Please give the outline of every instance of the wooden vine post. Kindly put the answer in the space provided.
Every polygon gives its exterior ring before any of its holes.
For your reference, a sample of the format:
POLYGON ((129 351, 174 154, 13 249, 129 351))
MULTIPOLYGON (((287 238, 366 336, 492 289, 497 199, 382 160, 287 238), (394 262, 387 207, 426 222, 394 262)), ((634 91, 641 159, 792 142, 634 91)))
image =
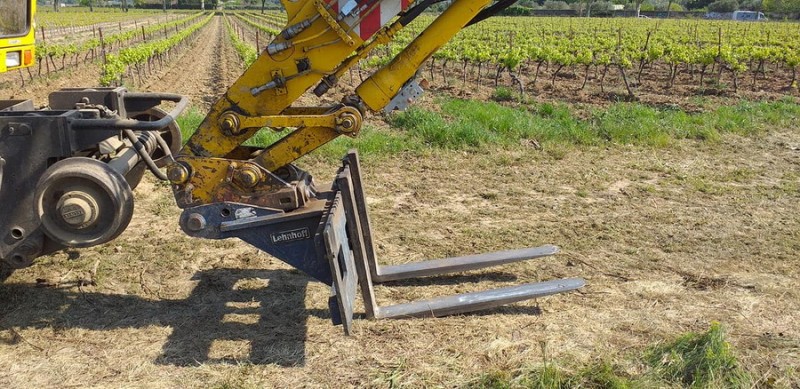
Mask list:
POLYGON ((101 27, 98 27, 98 31, 101 48, 101 54, 103 59, 103 63, 106 64, 107 63, 107 59, 105 46, 102 29, 101 27))

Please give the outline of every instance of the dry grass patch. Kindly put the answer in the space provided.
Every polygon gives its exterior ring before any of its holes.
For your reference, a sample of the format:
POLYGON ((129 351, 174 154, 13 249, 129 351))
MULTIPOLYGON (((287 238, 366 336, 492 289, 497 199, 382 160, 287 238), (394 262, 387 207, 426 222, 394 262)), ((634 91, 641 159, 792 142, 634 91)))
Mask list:
MULTIPOLYGON (((137 213, 131 227, 116 242, 92 249, 57 254, 13 275, 0 289, 0 366, 8 373, 0 377, 1 387, 362 387, 367 386, 448 387, 469 385, 490 372, 515 372, 548 360, 556 366, 592 366, 609 355, 609 369, 626 377, 638 368, 625 363, 624 355, 688 332, 703 333, 714 320, 724 324, 740 363, 757 382, 786 388, 797 384, 800 296, 800 229, 797 172, 800 154, 788 145, 800 144, 797 131, 782 131, 753 138, 725 135, 715 144, 684 140, 662 149, 639 146, 566 147, 559 156, 532 148, 431 150, 370 159, 365 168, 368 201, 372 214, 381 262, 392 263, 553 243, 564 249, 557 257, 461 275, 379 287, 380 303, 394 303, 452 293, 562 277, 584 276, 589 285, 580 292, 550 297, 476 314, 427 320, 357 321, 352 338, 343 336, 340 328, 331 326, 327 307, 328 289, 241 242, 188 239, 177 227, 177 212, 161 206, 171 195, 167 188, 147 181, 137 191, 137 213), (721 191, 701 191, 692 183, 700 178, 721 191)), ((335 164, 318 156, 301 162, 322 182, 329 180, 335 164)))

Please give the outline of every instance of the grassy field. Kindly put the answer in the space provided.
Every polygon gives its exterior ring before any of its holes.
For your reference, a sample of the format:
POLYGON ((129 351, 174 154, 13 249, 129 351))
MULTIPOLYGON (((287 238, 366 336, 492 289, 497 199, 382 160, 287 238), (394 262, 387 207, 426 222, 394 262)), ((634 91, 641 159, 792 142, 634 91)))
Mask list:
MULTIPOLYGON (((492 310, 482 314, 418 320, 357 321, 353 337, 343 337, 339 328, 330 325, 326 302, 328 291, 263 253, 234 241, 209 241, 186 238, 176 226, 177 213, 167 187, 147 179, 137 191, 137 213, 129 229, 116 242, 93 249, 59 253, 13 275, 0 291, 5 310, 0 319, 0 364, 14 373, 0 379, 5 386, 192 387, 242 388, 273 387, 430 387, 653 388, 657 387, 794 388, 799 383, 800 333, 795 317, 798 309, 798 209, 800 125, 795 102, 738 102, 728 107, 713 105, 695 113, 622 102, 607 109, 554 104, 478 103, 440 94, 386 121, 373 121, 357 139, 341 139, 299 162, 324 183, 342 151, 355 145, 365 153, 366 185, 381 262, 394 263, 556 242, 565 251, 553 259, 453 277, 379 287, 379 301, 384 304, 531 281, 580 276, 589 282, 581 291, 492 310), (644 135, 625 135, 640 126, 644 135), (251 313, 229 313, 241 308, 251 313)), ((196 110, 181 119, 186 129, 201 118, 196 110)))
MULTIPOLYGON (((356 146, 362 155, 366 190, 380 262, 389 264, 549 244, 559 245, 563 251, 554 257, 457 275, 381 285, 376 290, 380 304, 393 304, 444 295, 568 277, 586 278, 587 286, 576 292, 528 301, 475 314, 429 319, 355 321, 352 337, 331 325, 327 301, 331 290, 266 254, 237 240, 192 239, 181 231, 171 187, 148 176, 136 190, 136 213, 128 229, 114 242, 87 249, 61 251, 13 274, 0 290, 0 388, 125 387, 160 388, 433 387, 506 388, 800 388, 800 217, 800 111, 796 89, 763 92, 759 81, 737 92, 695 88, 666 91, 659 71, 637 90, 638 101, 629 101, 620 82, 580 89, 581 73, 546 69, 558 82, 527 86, 522 95, 473 74, 462 83, 461 70, 444 70, 440 62, 425 69, 437 72, 432 91, 406 112, 371 116, 357 138, 342 137, 297 162, 323 187, 329 183, 344 151, 356 146)), ((212 104, 243 70, 221 17, 215 17, 161 68, 154 69, 140 88, 188 95, 194 106, 179 121, 188 136, 212 104)), ((93 85, 100 77, 102 64, 87 62, 19 88, 9 83, 2 92, 7 96, 34 95, 41 101, 57 86, 93 85)), ((263 130, 249 143, 265 146, 283 134, 263 130)), ((352 72, 341 80, 345 94, 362 75, 352 72)), ((253 43, 253 33, 240 23, 243 41, 253 43)), ((298 104, 314 104, 304 97, 298 104)))
MULTIPOLYGON (((759 136, 774 128, 794 127, 800 125, 800 106, 790 97, 775 101, 742 101, 730 106, 700 108, 700 113, 689 113, 677 108, 661 108, 635 103, 617 103, 607 107, 591 107, 579 111, 564 103, 527 103, 505 104, 448 97, 444 95, 436 98, 425 107, 412 107, 408 111, 395 114, 388 119, 389 126, 370 124, 355 138, 341 137, 321 150, 328 157, 337 158, 351 148, 357 148, 363 156, 418 153, 433 149, 460 150, 477 150, 488 148, 530 145, 556 153, 564 146, 634 145, 658 148, 667 147, 683 139, 718 142, 723 135, 759 136)), ((204 116, 199 110, 193 110, 184 115, 179 122, 187 139, 204 116)), ((265 147, 286 134, 264 129, 248 141, 249 145, 265 147)))
MULTIPOLYGON (((379 167, 398 159, 424 160, 451 159, 453 154, 468 153, 481 161, 476 168, 498 173, 539 163, 573 165, 571 155, 627 154, 655 156, 657 166, 639 166, 635 157, 621 157, 637 171, 623 186, 634 185, 635 189, 623 189, 624 195, 639 199, 658 198, 672 192, 692 204, 698 195, 714 202, 740 201, 755 194, 746 188, 756 184, 756 197, 765 199, 798 198, 798 175, 793 170, 778 172, 779 181, 765 187, 755 183, 765 179, 764 172, 723 157, 731 144, 761 143, 780 133, 788 132, 794 140, 800 125, 800 108, 792 98, 775 101, 740 101, 726 107, 698 99, 698 112, 688 113, 680 109, 657 107, 636 103, 617 103, 607 107, 581 107, 557 103, 535 103, 516 101, 501 103, 458 99, 440 94, 405 112, 393 115, 384 122, 373 122, 356 139, 340 138, 310 158, 311 166, 333 162, 349 148, 356 147, 367 161, 379 167), (682 159, 707 158, 705 167, 698 172, 693 168, 677 173, 667 166, 682 159), (661 179, 654 180, 646 171, 672 176, 677 188, 667 189, 661 179)), ((607 355, 554 357, 550 342, 542 340, 532 346, 539 348, 537 356, 475 374, 456 385, 474 388, 653 388, 666 387, 707 388, 795 388, 800 380, 800 373, 789 362, 777 372, 754 366, 753 350, 745 350, 746 362, 739 361, 737 347, 730 343, 724 324, 714 320, 715 315, 699 314, 694 330, 654 338, 627 349, 614 351, 607 355)), ((724 270, 683 273, 684 285, 712 293, 736 283, 724 270)), ((571 194, 577 199, 589 201, 605 190, 596 177, 579 182, 571 194)), ((421 381, 394 372, 374 386, 419 386, 421 381)), ((788 347, 790 360, 796 360, 799 342, 785 331, 778 336, 781 347, 788 347)), ((283 134, 265 130, 250 141, 254 145, 268 145, 283 134)), ((480 198, 489 203, 501 197, 514 196, 478 185, 481 189, 480 198)), ((640 256, 639 238, 624 244, 626 255, 640 256)), ((224 382, 223 387, 248 387, 251 378, 240 377, 224 382)), ((183 117, 183 128, 190 129, 201 119, 196 111, 183 117)), ((690 252, 679 248, 681 240, 676 240, 660 250, 690 252)), ((653 220, 655 226, 681 229, 686 226, 653 220)), ((781 241, 789 253, 800 249, 796 242, 781 241)), ((792 222, 786 238, 798 236, 797 222, 792 222)), ((477 229, 468 234, 484 239, 490 232, 477 229)), ((708 211, 717 205, 707 205, 702 208, 708 211)), ((452 175, 464 169, 453 168, 452 175)), ((609 169, 605 162, 599 170, 609 169)), ((770 332, 759 337, 773 337, 770 332)))

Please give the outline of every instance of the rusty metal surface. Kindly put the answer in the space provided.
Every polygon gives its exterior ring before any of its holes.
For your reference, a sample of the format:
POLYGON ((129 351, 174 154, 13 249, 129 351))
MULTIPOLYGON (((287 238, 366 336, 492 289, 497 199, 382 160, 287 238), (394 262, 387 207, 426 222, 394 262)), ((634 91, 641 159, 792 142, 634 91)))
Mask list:
POLYGON ((287 182, 255 163, 221 158, 184 157, 168 167, 167 174, 173 184, 173 188, 178 206, 184 208, 219 202, 247 203, 256 206, 286 210, 297 209, 306 203, 308 199, 307 189, 310 184, 310 177, 303 177, 293 182, 287 182))

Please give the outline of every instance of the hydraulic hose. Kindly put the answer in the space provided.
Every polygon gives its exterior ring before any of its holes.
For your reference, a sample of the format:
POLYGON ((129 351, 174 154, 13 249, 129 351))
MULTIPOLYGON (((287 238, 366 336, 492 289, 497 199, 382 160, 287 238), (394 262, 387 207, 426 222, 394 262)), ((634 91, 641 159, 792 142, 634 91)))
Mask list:
POLYGON ((128 139, 132 144, 139 156, 145 163, 149 169, 155 176, 161 180, 166 181, 169 179, 164 173, 160 171, 151 157, 146 147, 139 139, 133 131, 129 129, 126 129, 122 131, 128 139))

